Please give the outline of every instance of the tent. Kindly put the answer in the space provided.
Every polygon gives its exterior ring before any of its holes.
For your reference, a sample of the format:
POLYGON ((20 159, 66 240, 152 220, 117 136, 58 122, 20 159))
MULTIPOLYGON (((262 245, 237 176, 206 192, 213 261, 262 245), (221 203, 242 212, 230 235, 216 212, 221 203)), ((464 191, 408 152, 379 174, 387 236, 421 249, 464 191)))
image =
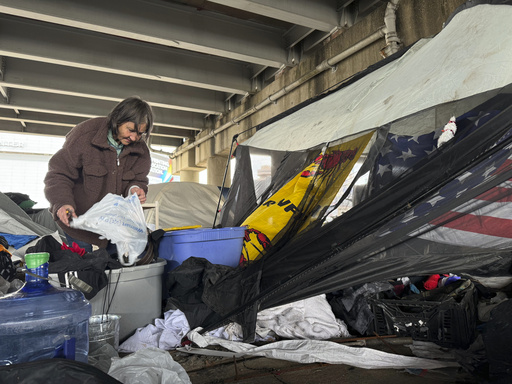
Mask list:
POLYGON ((10 246, 14 248, 13 254, 19 256, 23 256, 26 248, 43 236, 50 235, 60 238, 57 229, 51 229, 34 221, 28 214, 4 193, 0 193, 0 235, 5 237, 10 246))
MULTIPOLYGON (((200 225, 204 227, 212 227, 217 207, 219 203, 220 189, 212 185, 207 185, 191 182, 170 182, 165 183, 149 185, 146 203, 151 204, 158 202, 159 222, 159 228, 167 228, 200 225)), ((148 223, 153 223, 155 220, 156 210, 146 210, 145 215, 148 223)))
POLYGON ((211 330, 234 320, 244 327, 244 339, 254 340, 256 313, 261 310, 361 284, 407 276, 449 273, 472 276, 511 276, 512 248, 509 207, 512 200, 512 74, 509 69, 512 64, 511 1, 479 1, 461 7, 437 36, 419 43, 394 60, 367 71, 356 81, 341 85, 339 89, 264 127, 236 149, 237 167, 229 195, 223 207, 221 222, 223 226, 242 225, 259 206, 275 204, 285 208, 287 200, 271 201, 272 197, 298 175, 311 178, 311 183, 300 202, 294 205, 290 220, 256 261, 228 270, 205 263, 201 269, 196 260, 187 260, 171 274, 170 294, 172 303, 185 312, 191 326, 211 330), (342 161, 332 164, 329 149, 349 143, 366 134, 373 136, 365 150, 365 160, 357 174, 341 188, 342 196, 326 205, 319 204, 336 181, 336 172, 342 161), (272 159, 274 169, 267 188, 256 188, 251 174, 250 156, 265 150, 272 159), (356 182, 364 184, 357 205, 328 223, 325 218, 350 195, 356 182), (438 137, 451 116, 455 116, 458 129, 454 139, 438 147, 438 137), (304 172, 317 158, 321 166, 313 173, 304 172), (200 282, 185 291, 184 277, 200 282), (323 183, 325 188, 314 188, 315 183, 323 183))

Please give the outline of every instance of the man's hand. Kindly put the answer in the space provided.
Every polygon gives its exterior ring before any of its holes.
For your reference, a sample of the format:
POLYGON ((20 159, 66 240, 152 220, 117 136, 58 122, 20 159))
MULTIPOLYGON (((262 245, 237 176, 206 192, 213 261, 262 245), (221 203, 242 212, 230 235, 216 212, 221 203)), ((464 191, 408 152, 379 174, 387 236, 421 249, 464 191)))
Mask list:
POLYGON ((135 186, 130 189, 130 194, 137 194, 138 197, 141 204, 144 204, 146 201, 146 197, 145 193, 143 189, 135 186))
POLYGON ((75 218, 77 218, 77 216, 74 209, 71 205, 62 205, 57 212, 57 216, 61 222, 67 226, 69 226, 70 220, 70 219, 75 218))

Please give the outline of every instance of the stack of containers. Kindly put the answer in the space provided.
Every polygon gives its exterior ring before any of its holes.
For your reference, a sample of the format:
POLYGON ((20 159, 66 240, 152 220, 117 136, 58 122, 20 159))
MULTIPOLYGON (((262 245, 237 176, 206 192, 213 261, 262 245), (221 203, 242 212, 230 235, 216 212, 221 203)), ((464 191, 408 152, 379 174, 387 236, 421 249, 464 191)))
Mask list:
POLYGON ((88 322, 91 315, 91 306, 81 292, 67 288, 56 288, 48 283, 48 253, 34 253, 25 255, 25 261, 27 266, 26 283, 19 291, 0 298, 0 365, 8 365, 31 361, 53 358, 65 358, 83 362, 88 362, 89 339, 88 332, 88 322))

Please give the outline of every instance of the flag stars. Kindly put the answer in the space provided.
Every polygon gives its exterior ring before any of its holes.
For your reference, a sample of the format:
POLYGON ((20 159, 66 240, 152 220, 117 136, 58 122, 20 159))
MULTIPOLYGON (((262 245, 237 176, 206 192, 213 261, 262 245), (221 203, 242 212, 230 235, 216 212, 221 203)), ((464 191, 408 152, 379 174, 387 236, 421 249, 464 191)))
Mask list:
POLYGON ((397 157, 403 159, 405 161, 410 158, 416 157, 413 153, 410 148, 409 148, 407 152, 402 152, 402 155, 397 157))
POLYGON ((416 135, 415 136, 411 136, 408 140, 408 142, 413 141, 417 143, 418 144, 419 144, 419 140, 418 137, 420 136, 416 135))
POLYGON ((409 210, 404 214, 402 219, 401 221, 402 223, 406 223, 418 217, 419 216, 415 215, 415 210, 409 210))
POLYGON ((455 180, 460 182, 461 184, 473 174, 470 172, 465 172, 465 173, 456 178, 455 180))
POLYGON ((490 113, 486 113, 482 116, 477 116, 477 118, 474 124, 477 126, 479 126, 481 122, 481 120, 490 116, 490 113))
POLYGON ((468 188, 466 188, 462 190, 456 192, 456 198, 459 198, 462 194, 468 190, 468 188))
POLYGON ((430 149, 432 150, 424 150, 424 152, 425 152, 427 156, 434 152, 437 148, 434 146, 430 149))
POLYGON ((484 176, 484 178, 486 178, 490 175, 496 171, 497 167, 494 165, 485 170, 483 174, 484 176))
POLYGON ((384 165, 380 164, 378 166, 379 168, 377 174, 381 176, 381 177, 387 172, 391 172, 390 165, 388 164, 384 165))
POLYGON ((389 146, 383 146, 381 149, 380 153, 382 157, 384 157, 388 154, 393 152, 392 148, 389 146))
POLYGON ((440 201, 441 201, 445 199, 445 197, 438 195, 428 201, 427 203, 431 205, 433 207, 440 201))

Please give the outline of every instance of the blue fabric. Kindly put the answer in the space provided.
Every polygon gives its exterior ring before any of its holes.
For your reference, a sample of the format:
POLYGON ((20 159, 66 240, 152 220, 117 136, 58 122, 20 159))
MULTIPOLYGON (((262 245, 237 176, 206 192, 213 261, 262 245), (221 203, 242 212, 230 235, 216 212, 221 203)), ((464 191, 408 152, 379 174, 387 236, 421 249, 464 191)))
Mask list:
POLYGON ((0 233, 0 236, 2 236, 5 238, 9 245, 16 249, 17 249, 25 245, 34 239, 35 239, 39 236, 35 235, 17 235, 4 233, 0 233))

